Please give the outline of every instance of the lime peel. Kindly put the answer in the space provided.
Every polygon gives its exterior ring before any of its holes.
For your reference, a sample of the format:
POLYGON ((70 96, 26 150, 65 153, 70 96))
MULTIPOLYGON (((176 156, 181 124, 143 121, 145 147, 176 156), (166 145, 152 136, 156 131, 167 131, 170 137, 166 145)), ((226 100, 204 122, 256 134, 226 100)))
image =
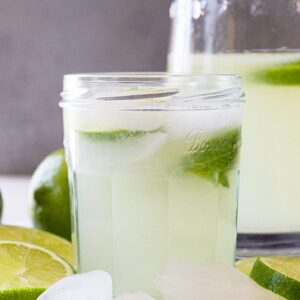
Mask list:
POLYGON ((131 131, 123 129, 118 129, 110 131, 79 131, 80 134, 86 138, 95 142, 118 142, 123 141, 128 139, 137 138, 144 136, 147 134, 155 133, 159 131, 161 129, 160 128, 153 130, 149 131, 137 130, 131 131))
POLYGON ((42 294, 46 289, 44 288, 18 288, 16 289, 0 290, 0 299, 3 300, 36 300, 38 296, 42 294))
POLYGON ((250 274, 250 277, 254 280, 261 286, 273 292, 290 300, 296 300, 300 299, 300 257, 259 257, 256 261, 250 274))

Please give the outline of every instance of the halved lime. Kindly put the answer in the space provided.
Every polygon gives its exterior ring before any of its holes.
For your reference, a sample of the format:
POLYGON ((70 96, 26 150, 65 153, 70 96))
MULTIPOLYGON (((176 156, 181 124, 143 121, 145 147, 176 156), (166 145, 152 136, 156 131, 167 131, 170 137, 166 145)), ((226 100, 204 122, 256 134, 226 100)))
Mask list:
POLYGON ((235 263, 236 268, 237 268, 245 274, 249 276, 253 267, 254 264, 257 259, 257 257, 251 257, 249 258, 241 259, 235 263))
POLYGON ((251 272, 250 277, 263 287, 275 293, 284 297, 289 300, 300 300, 300 257, 259 257, 256 261, 251 272))
MULTIPOLYGON (((62 238, 50 233, 41 230, 21 227, 14 226, 0 225, 0 240, 13 241, 20 242, 24 242, 32 244, 46 248, 54 252, 65 260, 70 264, 73 265, 73 251, 72 246, 70 242, 62 238)), ((1 274, 1 267, 0 272, 1 274)))
POLYGON ((44 290, 57 281, 65 276, 73 274, 73 270, 70 265, 55 253, 42 247, 27 243, 10 241, 0 241, 0 299, 14 300, 18 299, 27 300, 32 300, 37 298, 44 290))

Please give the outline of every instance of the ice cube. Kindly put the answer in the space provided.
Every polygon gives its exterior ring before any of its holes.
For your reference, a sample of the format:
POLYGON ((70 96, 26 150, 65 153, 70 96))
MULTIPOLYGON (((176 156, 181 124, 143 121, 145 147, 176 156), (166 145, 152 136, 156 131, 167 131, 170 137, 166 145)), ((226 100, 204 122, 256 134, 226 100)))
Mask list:
POLYGON ((78 152, 82 154, 78 163, 77 170, 78 172, 89 173, 94 172, 98 174, 106 171, 110 174, 112 168, 118 170, 122 166, 130 165, 137 162, 142 161, 155 154, 160 148, 166 140, 166 134, 161 132, 159 132, 146 134, 145 136, 138 137, 120 142, 116 141, 102 142, 97 142, 81 137, 78 140, 78 152))
POLYGON ((144 292, 139 291, 135 293, 124 293, 113 299, 116 300, 156 300, 144 292))
POLYGON ((240 127, 241 119, 241 108, 230 108, 232 109, 216 110, 203 110, 177 112, 169 112, 166 121, 165 127, 168 134, 172 139, 189 139, 190 136, 196 134, 209 135, 215 132, 225 130, 231 128, 240 127))
POLYGON ((65 277, 65 278, 59 281, 46 290, 43 294, 39 296, 37 300, 112 300, 112 280, 109 274, 105 272, 101 271, 92 271, 92 272, 65 277))
POLYGON ((112 109, 114 107, 112 103, 109 103, 110 110, 104 109, 103 111, 99 110, 84 111, 84 112, 75 110, 66 114, 67 119, 70 127, 76 130, 85 131, 109 131, 122 129, 131 131, 138 130, 147 131, 151 131, 163 127, 165 120, 165 113, 158 111, 153 112, 145 111, 126 111, 122 110, 112 109))
POLYGON ((241 298, 244 300, 278 300, 282 298, 264 289, 258 285, 248 277, 235 268, 223 265, 205 265, 173 263, 168 265, 158 276, 155 281, 155 287, 161 294, 164 300, 200 300, 204 299, 215 300, 240 300, 241 298))

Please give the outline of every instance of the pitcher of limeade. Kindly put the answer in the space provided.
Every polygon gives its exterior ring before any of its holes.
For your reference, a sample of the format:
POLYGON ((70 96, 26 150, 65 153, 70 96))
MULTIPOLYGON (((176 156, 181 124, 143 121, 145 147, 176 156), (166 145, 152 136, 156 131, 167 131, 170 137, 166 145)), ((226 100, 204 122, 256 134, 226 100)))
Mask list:
POLYGON ((259 1, 219 0, 204 1, 198 0, 173 1, 170 11, 172 22, 172 30, 168 63, 168 69, 173 72, 241 73, 243 79, 247 102, 245 112, 241 161, 238 251, 239 256, 247 256, 267 254, 300 254, 300 191, 299 187, 300 149, 299 129, 300 121, 300 2, 292 0, 263 0, 259 1))

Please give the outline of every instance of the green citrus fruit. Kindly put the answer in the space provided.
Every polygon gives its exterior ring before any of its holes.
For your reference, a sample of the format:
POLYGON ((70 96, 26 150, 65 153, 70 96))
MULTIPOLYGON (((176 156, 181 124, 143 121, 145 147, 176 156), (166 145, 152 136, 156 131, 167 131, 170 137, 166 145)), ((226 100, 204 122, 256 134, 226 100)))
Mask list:
POLYGON ((57 150, 45 158, 40 164, 34 173, 30 185, 30 198, 32 205, 32 209, 33 219, 35 226, 63 237, 70 240, 71 238, 70 202, 69 189, 68 183, 67 168, 64 155, 64 150, 57 150))
POLYGON ((249 276, 253 267, 254 264, 257 258, 258 257, 251 257, 249 258, 241 259, 235 263, 236 268, 237 268, 245 274, 249 276))
POLYGON ((15 226, 0 225, 0 241, 3 240, 8 241, 23 242, 33 244, 50 250, 54 252, 61 257, 70 264, 74 266, 74 261, 73 250, 72 246, 70 242, 60 237, 55 235, 38 229, 34 229, 15 226))
POLYGON ((300 300, 300 257, 261 257, 256 260, 251 272, 250 277, 254 280, 261 286, 289 300, 300 300))
POLYGON ((57 281, 66 276, 74 273, 72 267, 58 255, 51 251, 42 247, 27 243, 10 241, 0 241, 0 299, 11 300, 35 300, 44 290, 57 281))

